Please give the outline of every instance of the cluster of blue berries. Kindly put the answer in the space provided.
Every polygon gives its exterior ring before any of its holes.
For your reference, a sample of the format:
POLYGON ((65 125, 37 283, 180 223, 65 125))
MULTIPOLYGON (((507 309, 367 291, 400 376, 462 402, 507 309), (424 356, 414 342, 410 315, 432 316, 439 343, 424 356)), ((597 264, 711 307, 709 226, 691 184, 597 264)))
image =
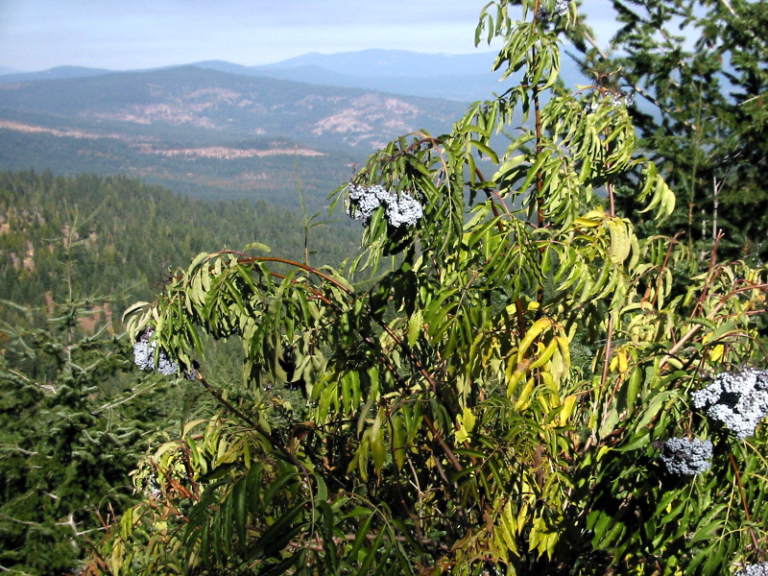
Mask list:
POLYGON ((385 216, 389 224, 396 229, 403 225, 414 226, 423 216, 423 210, 421 204, 412 196, 390 192, 380 185, 364 186, 351 183, 348 187, 347 214, 353 219, 367 224, 376 209, 383 206, 386 210, 385 216))
MULTIPOLYGON (((610 106, 614 107, 631 106, 634 101, 634 97, 633 94, 620 91, 610 92, 610 106)), ((592 99, 584 103, 584 111, 588 114, 596 113, 600 109, 601 101, 592 99)))
POLYGON ((538 20, 544 24, 547 24, 553 17, 564 16, 568 13, 571 0, 556 0, 555 4, 551 12, 549 8, 544 3, 540 6, 536 15, 538 20))
POLYGON ((617 107, 624 106, 622 105, 631 106, 635 100, 633 94, 619 91, 612 95, 611 102, 612 106, 617 107))
POLYGON ((764 563, 750 565, 735 573, 734 576, 768 576, 768 562, 762 562, 764 563))
MULTIPOLYGON (((151 340, 154 330, 147 329, 139 335, 134 345, 134 362, 142 371, 151 371, 155 370, 155 354, 157 351, 157 343, 151 340)), ((164 351, 160 350, 158 354, 157 363, 157 371, 163 375, 170 375, 174 374, 178 371, 179 367, 178 363, 168 358, 164 351)))
POLYGON ((708 417, 735 433, 740 440, 753 435, 758 424, 768 413, 768 371, 759 371, 747 369, 742 372, 734 374, 723 373, 719 375, 706 387, 691 394, 693 404, 697 409, 705 410, 708 417))
POLYGON ((670 474, 681 476, 698 474, 707 470, 711 467, 711 462, 713 446, 709 439, 703 442, 697 438, 690 440, 683 438, 672 438, 663 444, 660 457, 670 474))
MULTIPOLYGON (((143 371, 155 371, 155 353, 157 352, 157 372, 165 376, 169 376, 175 374, 179 371, 179 364, 175 361, 171 360, 162 349, 157 351, 157 342, 151 339, 154 332, 152 329, 145 329, 138 337, 134 345, 134 363, 143 371)), ((187 379, 193 381, 195 378, 195 369, 184 369, 183 376, 187 379)))

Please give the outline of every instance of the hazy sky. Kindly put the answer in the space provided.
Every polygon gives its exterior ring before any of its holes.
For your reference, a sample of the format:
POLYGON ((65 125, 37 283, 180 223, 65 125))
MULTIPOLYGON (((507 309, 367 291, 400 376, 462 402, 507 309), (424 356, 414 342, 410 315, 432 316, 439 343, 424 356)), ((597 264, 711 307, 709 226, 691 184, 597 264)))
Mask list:
MULTIPOLYGON (((422 52, 465 53, 474 51, 473 38, 478 15, 487 0, 389 0, 385 2, 362 0, 0 0, 0 65, 27 71, 36 71, 62 65, 75 65, 119 70, 158 67, 215 59, 246 65, 271 63, 310 52, 333 53, 371 48, 400 49, 422 52)), ((608 0, 585 0, 584 5, 596 30, 606 35, 614 28, 611 21, 600 21, 601 13, 608 15, 608 0)))

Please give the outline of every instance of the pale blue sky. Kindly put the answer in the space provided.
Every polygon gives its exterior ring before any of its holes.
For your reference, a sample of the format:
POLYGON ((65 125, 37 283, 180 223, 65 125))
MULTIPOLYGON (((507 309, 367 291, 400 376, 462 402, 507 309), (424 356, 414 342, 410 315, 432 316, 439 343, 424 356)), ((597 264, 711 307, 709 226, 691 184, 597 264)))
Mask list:
MULTIPOLYGON (((246 65, 267 64, 310 52, 334 53, 372 48, 409 50, 419 52, 460 54, 474 51, 473 38, 478 15, 486 0, 388 0, 384 2, 352 0, 0 0, 0 65, 34 72, 65 64, 119 70, 149 68, 215 59, 246 65)), ((585 0, 583 6, 597 32, 606 40, 615 27, 609 18, 608 0, 585 0)))

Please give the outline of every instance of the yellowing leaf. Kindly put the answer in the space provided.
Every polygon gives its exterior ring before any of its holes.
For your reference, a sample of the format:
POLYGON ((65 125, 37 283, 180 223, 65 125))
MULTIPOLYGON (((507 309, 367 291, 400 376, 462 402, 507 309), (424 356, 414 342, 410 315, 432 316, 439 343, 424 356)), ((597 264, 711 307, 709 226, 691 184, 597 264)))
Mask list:
POLYGON ((609 252, 611 260, 614 264, 620 264, 624 262, 629 255, 632 245, 624 222, 618 218, 614 218, 607 221, 606 224, 610 232, 611 242, 609 252))
POLYGON ((414 314, 409 318, 408 323, 408 342, 409 346, 413 346, 417 341, 422 329, 423 323, 423 318, 421 310, 416 310, 414 314))
POLYGON ((548 318, 544 317, 536 321, 530 328, 521 342, 518 351, 518 355, 517 359, 518 363, 522 361, 526 352, 535 339, 546 329, 552 326, 552 321, 548 318))
POLYGON ((723 344, 719 344, 709 349, 709 357, 712 362, 717 362, 721 361, 724 355, 725 348, 723 344))
POLYGON ((574 227, 587 228, 591 228, 599 226, 606 216, 605 212, 601 210, 592 210, 582 216, 575 219, 574 223, 574 227))
POLYGON ((578 396, 574 395, 570 395, 565 398, 562 405, 563 407, 558 416, 558 425, 563 426, 567 425, 568 421, 573 413, 578 396))
POLYGON ((245 251, 252 250, 257 250, 269 253, 271 252, 271 248, 264 244, 257 242, 253 242, 246 245, 243 250, 245 251))
POLYGON ((540 355, 529 365, 528 370, 533 370, 542 366, 551 359, 558 346, 557 338, 552 338, 549 343, 545 346, 541 343, 537 346, 540 355))
POLYGON ((515 555, 519 555, 515 536, 518 531, 516 523, 516 518, 512 510, 511 501, 507 501, 506 505, 502 509, 498 518, 499 522, 497 528, 501 533, 504 542, 509 550, 515 555))
POLYGON ((476 417, 469 408, 463 408, 463 414, 456 416, 457 427, 454 433, 455 439, 457 444, 462 444, 469 440, 470 434, 473 430, 476 423, 476 417))
POLYGON ((530 378, 526 383, 517 400, 514 406, 515 410, 519 411, 525 409, 530 403, 530 397, 533 391, 535 384, 534 378, 530 378))
POLYGON ((468 431, 472 432, 475 426, 477 418, 470 409, 465 407, 463 410, 463 416, 464 424, 468 431))

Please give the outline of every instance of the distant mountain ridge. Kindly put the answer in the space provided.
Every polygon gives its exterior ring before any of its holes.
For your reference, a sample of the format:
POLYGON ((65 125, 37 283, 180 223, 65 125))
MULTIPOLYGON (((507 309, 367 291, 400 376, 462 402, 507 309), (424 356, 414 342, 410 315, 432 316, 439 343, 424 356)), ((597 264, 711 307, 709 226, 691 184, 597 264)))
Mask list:
MULTIPOLYGON (((271 64, 255 66, 248 66, 217 60, 205 61, 184 65, 132 72, 147 72, 182 67, 190 65, 239 75, 265 77, 318 85, 358 88, 404 95, 468 102, 485 99, 505 90, 505 84, 498 81, 502 74, 490 72, 496 55, 492 52, 480 52, 468 54, 428 54, 397 50, 370 50, 329 54, 311 53, 271 64)), ((5 73, 0 68, 0 83, 95 76, 116 71, 67 66, 41 72, 5 73)), ((563 74, 567 83, 587 83, 570 58, 563 58, 563 74)))
POLYGON ((358 88, 401 95, 443 99, 461 102, 469 102, 488 98, 503 86, 498 80, 499 75, 490 73, 465 75, 419 76, 405 76, 401 75, 385 76, 356 76, 327 69, 316 64, 311 64, 281 67, 245 67, 217 61, 194 63, 194 66, 251 76, 266 77, 316 85, 358 88))
POLYGON ((7 73, 0 71, 0 83, 7 83, 24 82, 40 80, 49 80, 73 78, 81 78, 95 76, 112 73, 112 71, 105 69, 90 68, 77 66, 61 66, 47 70, 38 72, 27 72, 11 71, 7 73))
POLYGON ((96 75, 0 84, 0 118, 9 112, 43 114, 60 123, 66 117, 77 123, 89 121, 93 130, 120 130, 125 126, 143 127, 156 132, 159 127, 185 128, 204 141, 210 135, 245 137, 284 137, 315 145, 352 147, 371 150, 402 134, 423 128, 437 133, 450 129, 452 121, 462 113, 466 106, 454 102, 406 96, 398 96, 360 89, 314 85, 258 76, 248 76, 192 66, 187 66, 144 72, 115 72, 96 75))
POLYGON ((275 69, 285 69, 309 66, 315 66, 341 74, 363 77, 432 77, 474 75, 489 72, 496 56, 496 52, 480 52, 468 54, 434 54, 397 50, 371 49, 367 50, 329 54, 323 54, 315 52, 267 65, 250 68, 275 69))
POLYGON ((451 130, 452 122, 466 110, 464 103, 389 94, 370 90, 313 85, 259 76, 251 76, 191 66, 140 72, 110 72, 86 75, 75 69, 75 77, 0 83, 0 169, 50 169, 57 174, 95 173, 100 174, 128 173, 200 198, 259 198, 295 207, 297 186, 303 187, 310 210, 322 207, 329 192, 351 177, 355 165, 360 165, 371 151, 404 134, 425 128, 436 135, 451 130))

